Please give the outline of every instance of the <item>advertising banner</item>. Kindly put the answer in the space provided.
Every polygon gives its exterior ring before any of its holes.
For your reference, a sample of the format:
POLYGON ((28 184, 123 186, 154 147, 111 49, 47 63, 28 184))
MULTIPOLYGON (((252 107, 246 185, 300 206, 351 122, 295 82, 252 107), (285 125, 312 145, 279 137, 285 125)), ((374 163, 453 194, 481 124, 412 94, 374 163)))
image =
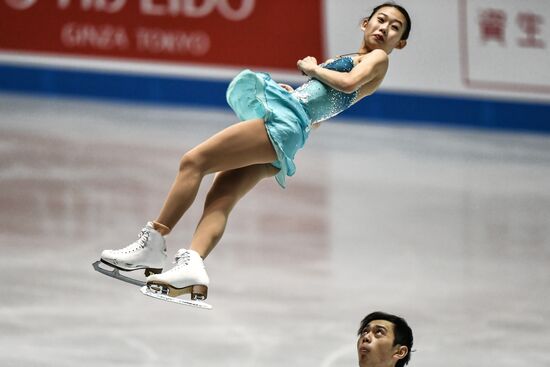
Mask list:
POLYGON ((239 66, 295 70, 296 61, 306 55, 322 58, 324 53, 322 10, 321 0, 284 0, 272 1, 250 0, 0 0, 0 52, 17 52, 61 56, 84 56, 97 59, 151 61, 184 63, 196 65, 239 66))

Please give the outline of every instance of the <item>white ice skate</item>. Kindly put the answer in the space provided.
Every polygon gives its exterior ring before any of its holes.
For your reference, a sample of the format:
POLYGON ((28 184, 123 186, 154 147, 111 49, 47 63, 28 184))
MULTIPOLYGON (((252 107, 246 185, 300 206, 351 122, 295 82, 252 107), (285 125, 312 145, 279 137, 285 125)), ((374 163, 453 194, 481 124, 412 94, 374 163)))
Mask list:
POLYGON ((167 256, 166 251, 165 239, 160 233, 153 228, 153 224, 150 221, 142 230, 138 236, 138 240, 122 249, 116 250, 104 250, 101 255, 101 260, 94 263, 93 266, 96 271, 106 275, 135 285, 142 286, 146 285, 145 281, 132 278, 123 275, 118 271, 126 271, 145 270, 145 276, 161 273, 167 256), (106 269, 99 264, 109 265, 110 269, 106 269))
POLYGON ((148 277, 146 285, 140 288, 143 294, 166 301, 207 309, 211 309, 213 307, 204 301, 207 297, 209 279, 202 259, 198 253, 192 250, 180 249, 175 256, 175 261, 176 265, 171 269, 161 274, 155 274, 148 277), (190 300, 178 297, 186 294, 190 294, 190 300))

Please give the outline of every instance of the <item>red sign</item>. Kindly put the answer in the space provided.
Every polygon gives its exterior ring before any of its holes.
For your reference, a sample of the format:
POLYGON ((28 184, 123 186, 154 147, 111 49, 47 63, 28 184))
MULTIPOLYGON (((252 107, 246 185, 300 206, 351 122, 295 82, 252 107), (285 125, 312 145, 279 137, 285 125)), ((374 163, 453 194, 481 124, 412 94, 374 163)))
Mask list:
POLYGON ((324 56, 324 46, 321 0, 279 0, 275 1, 259 0, 0 0, 0 51, 18 51, 73 56, 88 56, 99 58, 161 61, 216 65, 294 69, 297 60, 308 55, 316 56, 321 60, 324 56))

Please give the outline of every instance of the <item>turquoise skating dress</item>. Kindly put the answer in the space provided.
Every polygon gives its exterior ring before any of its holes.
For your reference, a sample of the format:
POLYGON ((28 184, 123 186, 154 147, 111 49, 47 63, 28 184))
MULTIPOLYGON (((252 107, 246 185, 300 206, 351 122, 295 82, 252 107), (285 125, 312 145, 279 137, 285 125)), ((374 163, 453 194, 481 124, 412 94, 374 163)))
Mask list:
MULTIPOLYGON (((228 88, 226 96, 229 105, 241 120, 260 118, 264 119, 267 132, 277 155, 277 160, 271 164, 280 169, 275 177, 280 186, 284 188, 286 176, 291 176, 297 171, 293 161, 297 151, 303 147, 309 135, 312 124, 325 120, 336 115, 346 109, 354 103, 357 97, 357 91, 348 94, 337 90, 315 79, 309 80, 291 93, 280 86, 266 73, 256 73, 249 70, 244 70, 233 79, 228 88)), ((345 56, 321 65, 325 68, 341 72, 348 72, 354 68, 352 56, 345 56)))

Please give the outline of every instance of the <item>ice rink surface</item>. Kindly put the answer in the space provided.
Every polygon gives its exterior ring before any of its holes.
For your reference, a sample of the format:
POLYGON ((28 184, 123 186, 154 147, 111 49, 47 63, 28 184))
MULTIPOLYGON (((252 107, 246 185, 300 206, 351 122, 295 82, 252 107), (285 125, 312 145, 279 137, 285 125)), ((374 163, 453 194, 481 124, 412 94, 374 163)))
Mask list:
MULTIPOLYGON (((281 190, 272 178, 260 183, 234 210, 223 240, 205 262, 211 279, 208 301, 215 307, 209 312, 154 300, 142 295, 138 288, 95 273, 91 265, 105 248, 121 248, 133 241, 146 221, 156 218, 184 152, 235 120, 230 111, 109 104, 87 101, 0 95, 0 298, 0 367, 124 366, 325 367, 356 366, 355 335, 360 319, 373 310, 382 310, 404 316, 415 331, 415 345, 410 366, 435 367, 548 367, 550 356, 550 136, 426 127, 408 127, 399 123, 330 121, 313 133, 305 149, 297 153, 297 174, 288 180, 288 189, 281 190)), ((206 178, 194 205, 167 239, 170 261, 179 247, 186 247, 198 219, 211 177, 206 178)))

